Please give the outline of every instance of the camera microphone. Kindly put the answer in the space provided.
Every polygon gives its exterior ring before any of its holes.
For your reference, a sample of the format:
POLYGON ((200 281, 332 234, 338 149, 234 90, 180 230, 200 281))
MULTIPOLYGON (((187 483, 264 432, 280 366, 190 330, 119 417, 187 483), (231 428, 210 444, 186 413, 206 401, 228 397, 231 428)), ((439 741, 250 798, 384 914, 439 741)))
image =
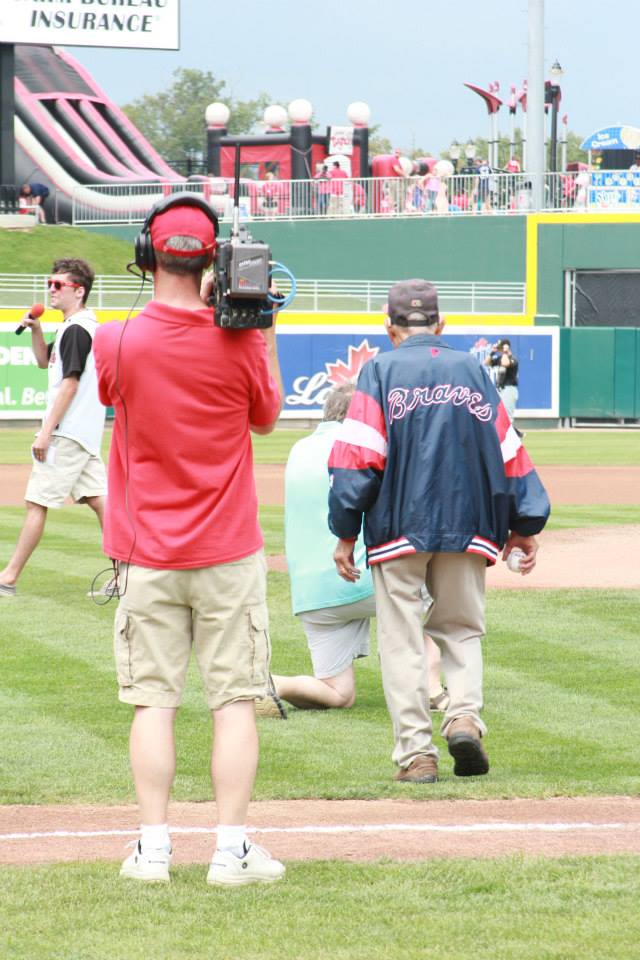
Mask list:
MULTIPOLYGON (((28 316, 29 319, 33 320, 37 319, 44 313, 45 309, 44 304, 38 303, 32 306, 29 311, 28 316)), ((15 333, 17 335, 21 335, 26 328, 26 325, 21 324, 16 328, 15 333)))

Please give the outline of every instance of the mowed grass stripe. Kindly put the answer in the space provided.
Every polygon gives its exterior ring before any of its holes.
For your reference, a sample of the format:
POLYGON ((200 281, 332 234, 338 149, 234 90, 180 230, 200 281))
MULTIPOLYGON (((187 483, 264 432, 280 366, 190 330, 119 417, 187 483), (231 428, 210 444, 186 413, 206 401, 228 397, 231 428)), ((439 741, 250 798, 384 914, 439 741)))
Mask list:
MULTIPOLYGON (((631 628, 637 622, 638 606, 631 592, 572 591, 541 594, 493 591, 489 596, 489 635, 486 641, 486 720, 490 729, 491 775, 475 782, 453 778, 450 761, 440 737, 442 782, 428 792, 433 797, 545 796, 551 793, 621 793, 637 791, 639 762, 633 745, 624 764, 611 746, 612 737, 640 742, 640 722, 632 704, 637 682, 627 665, 637 651, 631 628), (601 672, 590 668, 588 654, 581 644, 580 618, 581 600, 588 611, 611 608, 620 620, 608 619, 609 635, 616 638, 609 657, 610 686, 604 687, 601 672), (563 604, 566 623, 557 616, 563 604)), ((14 754, 2 763, 15 769, 3 792, 4 802, 41 802, 64 799, 114 802, 133 798, 126 770, 126 745, 130 708, 118 704, 111 652, 112 607, 98 610, 76 594, 69 597, 67 609, 37 597, 30 601, 7 601, 2 609, 8 629, 1 675, 6 704, 19 699, 20 712, 6 712, 4 744, 12 740, 12 726, 20 724, 48 744, 53 759, 45 764, 46 776, 42 776, 42 755, 14 754)), ((358 701, 353 711, 315 712, 292 711, 289 722, 261 721, 262 756, 255 798, 407 796, 406 787, 392 782, 391 729, 383 697, 374 643, 371 657, 356 665, 358 701)), ((178 799, 207 799, 211 794, 207 769, 211 727, 196 671, 192 670, 178 723, 179 769, 174 795, 178 799)), ((308 670, 308 656, 300 628, 290 613, 288 578, 283 574, 269 574, 275 671, 289 673, 308 670)))
POLYGON ((511 857, 492 860, 433 859, 425 863, 345 863, 333 861, 289 864, 286 880, 269 887, 250 887, 238 892, 215 890, 205 885, 205 864, 176 867, 171 885, 150 887, 118 881, 116 864, 69 864, 40 867, 4 867, 0 877, 0 944, 3 956, 24 960, 40 957, 91 960, 185 960, 213 956, 236 960, 271 960, 284 943, 287 955, 304 960, 371 960, 422 960, 436 952, 434 945, 446 945, 447 955, 458 960, 571 960, 605 957, 626 960, 638 956, 640 878, 639 857, 619 856, 551 859, 511 857), (437 876, 437 904, 424 905, 437 876))
MULTIPOLYGON (((535 465, 624 466, 640 465, 640 430, 604 430, 600 431, 564 430, 529 430, 526 435, 525 446, 535 465)), ((280 427, 268 436, 252 436, 254 463, 271 464, 285 463, 291 448, 296 441, 313 431, 280 427)), ((35 427, 0 428, 0 464, 22 464, 31 462, 30 447, 36 432, 35 427)), ((111 436, 111 430, 109 426, 105 431, 102 449, 103 456, 107 459, 111 436)))
POLYGON ((580 685, 588 679, 598 686, 601 694, 617 700, 627 687, 631 697, 636 696, 640 686, 640 663, 629 634, 629 626, 640 618, 640 596, 636 590, 602 591, 584 588, 572 590, 508 591, 514 595, 509 597, 501 590, 488 591, 488 638, 485 642, 485 651, 492 661, 509 665, 516 656, 519 671, 530 671, 540 679, 549 676, 562 679, 564 683, 580 685), (537 609, 544 609, 544 620, 540 617, 540 630, 528 620, 537 609), (566 665, 558 675, 558 660, 566 665))

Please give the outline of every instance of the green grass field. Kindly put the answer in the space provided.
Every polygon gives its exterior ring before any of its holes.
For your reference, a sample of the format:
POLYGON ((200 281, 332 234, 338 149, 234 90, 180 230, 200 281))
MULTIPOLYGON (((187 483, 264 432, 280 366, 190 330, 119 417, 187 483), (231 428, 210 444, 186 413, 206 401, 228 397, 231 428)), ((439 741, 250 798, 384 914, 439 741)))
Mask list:
MULTIPOLYGON (((558 431, 540 430, 527 432, 525 440, 527 449, 536 465, 599 466, 640 466, 640 431, 558 431)), ((293 444, 310 432, 291 429, 278 429, 271 436, 253 436, 254 459, 256 463, 284 463, 293 444)), ((30 462, 30 443, 34 435, 33 428, 0 428, 0 464, 7 463, 17 464, 30 462)), ((103 449, 106 455, 110 440, 110 430, 106 430, 103 449)))
MULTIPOLYGON (((241 958, 419 958, 445 953, 454 960, 562 960, 605 957, 623 960, 640 956, 637 911, 639 858, 615 857, 545 860, 516 857, 494 861, 460 860, 407 864, 384 862, 365 865, 329 862, 291 865, 285 882, 270 889, 220 892, 205 887, 203 866, 178 867, 170 890, 132 888, 117 881, 115 864, 4 868, 0 873, 0 957, 4 960, 147 960, 199 960, 204 957, 241 958)), ((291 711, 288 722, 260 721, 262 752, 255 798, 362 798, 418 796, 445 799, 619 794, 637 795, 640 785, 640 666, 637 649, 640 598, 635 591, 633 590, 489 591, 487 608, 485 715, 492 768, 487 778, 455 779, 445 749, 440 783, 415 789, 393 783, 392 740, 375 653, 356 665, 358 698, 352 711, 316 712, 291 711)), ((84 597, 93 577, 104 565, 96 522, 87 509, 69 508, 51 513, 44 540, 23 574, 18 598, 0 602, 0 803, 134 802, 126 750, 130 709, 118 703, 111 648, 112 603, 99 608, 84 597)), ((205 801, 212 794, 207 773, 210 731, 197 673, 193 670, 178 721, 179 762, 174 798, 205 801)), ((530 434, 526 442, 536 462, 638 464, 638 437, 629 433, 530 434)), ((274 670, 284 673, 310 670, 303 633, 290 611, 288 577, 271 571, 269 591, 274 670)), ((557 527, 638 521, 632 509, 613 505, 557 508, 552 523, 557 527)), ((299 432, 280 431, 255 443, 256 460, 281 463, 299 432)), ((9 555, 23 520, 22 508, 0 508, 0 559, 9 555)), ((282 507, 261 509, 268 554, 283 552, 282 507)), ((0 463, 14 462, 27 431, 0 430, 0 463)))
POLYGON ((640 876, 636 857, 547 860, 516 858, 493 861, 433 860, 426 863, 360 865, 329 862, 291 865, 287 879, 271 888, 218 891, 205 886, 202 867, 181 868, 169 889, 141 888, 119 882, 111 865, 62 865, 39 868, 4 868, 0 876, 0 911, 20 918, 20 922, 0 928, 0 955, 6 960, 204 960, 208 958, 271 960, 280 957, 310 960, 425 960, 443 955, 455 960, 627 960, 638 957, 640 876))

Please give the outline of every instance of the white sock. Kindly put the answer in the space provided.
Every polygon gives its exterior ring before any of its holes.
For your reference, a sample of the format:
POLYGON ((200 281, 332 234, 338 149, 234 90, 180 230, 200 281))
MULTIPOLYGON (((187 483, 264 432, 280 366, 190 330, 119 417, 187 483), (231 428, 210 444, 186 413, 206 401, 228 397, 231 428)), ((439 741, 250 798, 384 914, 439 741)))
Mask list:
POLYGON ((250 844, 246 832, 246 825, 218 825, 217 830, 217 850, 228 850, 238 857, 242 857, 250 844))
POLYGON ((140 833, 140 845, 143 850, 147 848, 171 850, 171 842, 169 833, 168 824, 149 825, 141 824, 140 833))

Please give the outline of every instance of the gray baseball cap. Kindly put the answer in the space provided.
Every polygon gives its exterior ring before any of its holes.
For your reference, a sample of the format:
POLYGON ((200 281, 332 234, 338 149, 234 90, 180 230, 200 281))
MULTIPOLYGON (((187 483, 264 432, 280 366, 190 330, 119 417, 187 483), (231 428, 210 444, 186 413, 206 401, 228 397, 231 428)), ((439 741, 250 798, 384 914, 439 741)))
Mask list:
POLYGON ((437 290, 433 283, 420 279, 412 279, 399 282, 392 286, 388 295, 387 312, 393 324, 408 326, 432 325, 437 319, 439 314, 437 290), (425 319, 422 321, 413 319, 409 322, 407 317, 414 314, 419 314, 425 319))

